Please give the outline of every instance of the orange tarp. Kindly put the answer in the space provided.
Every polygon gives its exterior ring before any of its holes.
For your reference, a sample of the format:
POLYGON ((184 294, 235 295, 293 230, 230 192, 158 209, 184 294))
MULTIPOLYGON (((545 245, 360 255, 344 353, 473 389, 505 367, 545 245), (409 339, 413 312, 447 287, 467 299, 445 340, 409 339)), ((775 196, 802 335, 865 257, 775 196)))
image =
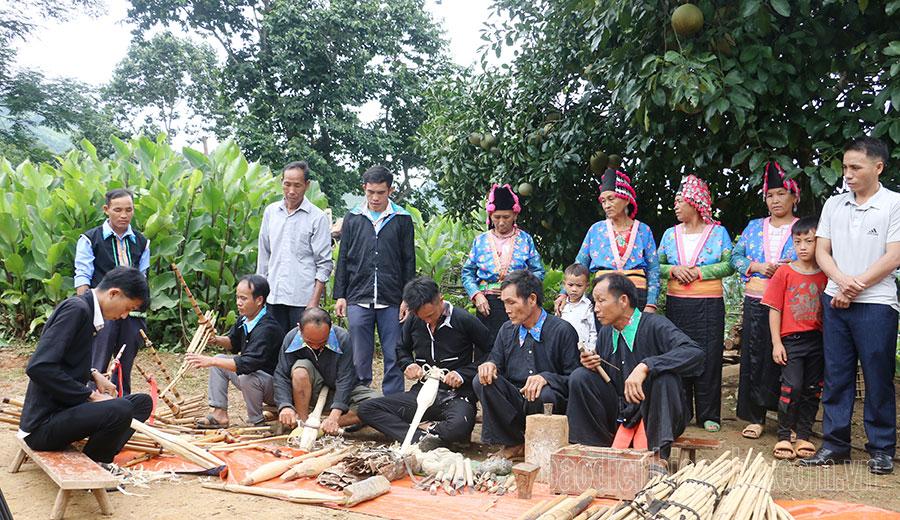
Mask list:
MULTIPOLYGON (((467 492, 452 497, 441 491, 433 496, 426 491, 413 489, 411 479, 407 477, 392 483, 391 493, 348 509, 356 512, 398 520, 420 520, 424 518, 444 518, 453 517, 480 520, 513 520, 541 500, 553 498, 548 486, 536 483, 530 500, 515 499, 515 494, 500 497, 478 492, 471 494, 467 492)), ((805 500, 801 501, 776 501, 798 520, 900 520, 900 514, 864 505, 824 500, 805 500)), ((251 471, 263 464, 277 459, 272 453, 254 449, 242 449, 231 452, 215 452, 216 456, 226 461, 228 468, 225 478, 227 482, 238 483, 251 471)), ((196 471, 201 468, 174 457, 156 457, 133 467, 149 470, 196 471)), ((341 495, 316 484, 315 479, 302 479, 286 482, 277 478, 256 485, 262 487, 285 489, 302 489, 341 495)), ((134 452, 123 452, 116 459, 116 463, 124 463, 138 455, 134 452)), ((278 446, 286 456, 297 456, 304 452, 278 446)), ((611 505, 616 504, 614 500, 598 499, 594 504, 611 505)), ((334 505, 326 505, 338 509, 347 509, 334 505)))

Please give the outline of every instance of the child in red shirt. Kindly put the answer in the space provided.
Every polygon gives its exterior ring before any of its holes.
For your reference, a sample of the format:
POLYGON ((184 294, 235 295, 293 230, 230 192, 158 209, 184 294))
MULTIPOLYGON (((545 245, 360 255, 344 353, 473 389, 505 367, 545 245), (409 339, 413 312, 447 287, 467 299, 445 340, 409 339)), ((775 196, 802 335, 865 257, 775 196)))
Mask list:
POLYGON ((789 459, 810 457, 815 454, 815 447, 809 440, 822 392, 824 369, 822 326, 823 310, 820 299, 828 280, 816 262, 815 255, 817 218, 804 216, 792 226, 793 243, 798 259, 778 269, 769 282, 762 303, 770 307, 769 319, 775 363, 783 366, 781 378, 781 395, 778 408, 778 440, 772 452, 777 459, 789 459), (796 433, 796 444, 792 445, 790 440, 792 428, 796 433))

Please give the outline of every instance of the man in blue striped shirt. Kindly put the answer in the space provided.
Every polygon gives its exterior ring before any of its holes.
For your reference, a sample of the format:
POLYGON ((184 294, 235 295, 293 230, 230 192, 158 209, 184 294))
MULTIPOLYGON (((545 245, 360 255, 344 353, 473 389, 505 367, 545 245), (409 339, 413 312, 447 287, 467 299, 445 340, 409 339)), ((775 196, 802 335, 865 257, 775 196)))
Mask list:
MULTIPOLYGON (((96 287, 107 272, 118 266, 137 267, 145 277, 149 266, 150 250, 150 240, 131 227, 134 210, 133 194, 126 189, 113 189, 106 193, 103 211, 109 217, 102 224, 85 232, 79 237, 76 248, 74 284, 78 295, 83 294, 87 289, 96 287)), ((144 317, 133 312, 130 317, 120 320, 106 320, 103 327, 98 331, 94 343, 91 361, 91 367, 105 374, 112 358, 116 356, 124 344, 125 349, 120 359, 121 386, 119 390, 124 395, 130 394, 130 372, 141 341, 139 331, 146 327, 144 317)), ((118 386, 118 376, 114 381, 118 386)))

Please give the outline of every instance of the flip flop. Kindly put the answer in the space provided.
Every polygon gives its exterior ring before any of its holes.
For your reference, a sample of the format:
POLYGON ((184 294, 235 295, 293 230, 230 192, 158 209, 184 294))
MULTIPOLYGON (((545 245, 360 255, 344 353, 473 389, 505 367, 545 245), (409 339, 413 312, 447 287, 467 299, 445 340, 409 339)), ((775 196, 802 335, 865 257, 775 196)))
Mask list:
POLYGON ((807 458, 811 457, 815 454, 816 450, 815 446, 810 442, 806 440, 798 440, 794 446, 794 450, 797 456, 801 458, 807 458))
POLYGON ((742 430, 742 436, 749 439, 759 439, 764 430, 764 426, 760 424, 749 424, 742 430))
POLYGON ((773 449, 773 455, 776 459, 785 460, 791 460, 796 458, 797 454, 794 449, 789 440, 784 440, 776 443, 773 449))
POLYGON ((704 429, 708 432, 718 432, 722 426, 718 422, 710 420, 706 420, 703 425, 704 429))
POLYGON ((196 426, 201 429, 212 429, 227 428, 229 423, 221 423, 216 420, 212 414, 208 414, 203 418, 198 418, 195 422, 196 426))

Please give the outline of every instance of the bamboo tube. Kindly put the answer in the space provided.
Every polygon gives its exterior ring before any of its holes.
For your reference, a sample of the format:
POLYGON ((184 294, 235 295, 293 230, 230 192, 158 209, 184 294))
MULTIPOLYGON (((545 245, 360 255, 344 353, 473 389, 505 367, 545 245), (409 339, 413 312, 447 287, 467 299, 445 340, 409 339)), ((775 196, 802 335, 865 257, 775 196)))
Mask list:
POLYGON ((525 520, 529 518, 535 511, 539 510, 550 501, 545 499, 546 500, 542 500, 535 504, 524 513, 517 517, 515 520, 525 520))
POLYGON ((543 506, 539 507, 535 506, 516 520, 535 520, 543 514, 556 506, 568 498, 567 495, 560 495, 552 499, 543 501, 543 506))
POLYGON ((175 263, 173 262, 171 266, 182 286, 188 296, 192 306, 198 316, 199 323, 203 326, 208 326, 208 321, 200 309, 191 291, 180 272, 175 263))
POLYGON ((156 440, 163 448, 172 453, 206 469, 212 469, 226 464, 223 461, 208 453, 173 435, 157 430, 143 423, 133 419, 131 423, 132 429, 140 432, 156 440))
POLYGON ((591 506, 586 509, 572 520, 587 520, 591 516, 595 514, 600 510, 601 506, 595 505, 596 506, 591 506))
POLYGON ((381 475, 375 475, 359 482, 353 483, 343 489, 344 497, 342 505, 346 507, 352 507, 362 502, 376 498, 389 492, 390 490, 390 481, 385 477, 381 475))
POLYGON ((255 444, 264 443, 286 439, 289 435, 280 435, 278 436, 273 436, 260 438, 243 442, 229 444, 222 446, 218 446, 208 447, 209 451, 222 452, 228 452, 233 451, 254 445, 255 444))
MULTIPOLYGON (((209 330, 200 326, 195 333, 186 351, 188 353, 201 353, 208 340, 211 328, 209 330)), ((165 393, 169 392, 187 371, 189 365, 183 362, 175 375, 166 387, 161 393, 165 393)), ((214 325, 216 318, 211 313, 207 313, 207 322, 214 325)))
POLYGON ((461 454, 456 457, 455 472, 453 480, 453 487, 458 489, 465 486, 466 480, 466 476, 464 466, 464 459, 461 454))
POLYGON ((241 481, 241 485, 248 486, 274 478, 289 470, 293 464, 297 464, 308 459, 324 455, 332 451, 333 447, 329 447, 286 460, 278 460, 262 465, 252 472, 241 481))
POLYGON ((538 520, 548 520, 557 512, 569 507, 577 501, 577 497, 570 497, 566 496, 566 498, 538 517, 538 520))
POLYGON ((474 479, 474 475, 470 458, 466 458, 464 462, 464 471, 465 475, 466 483, 469 489, 469 493, 473 492, 474 479))
MULTIPOLYGON (((167 383, 171 383, 171 379, 166 369, 153 344, 142 328, 139 331, 146 345, 149 349, 163 377, 167 383)), ((181 398, 176 388, 172 387, 171 391, 176 400, 180 402, 181 398)))
POLYGON ((326 469, 340 461, 351 448, 345 447, 330 454, 310 459, 302 462, 293 466, 279 478, 283 481, 287 481, 305 477, 316 477, 326 469))
POLYGON ((284 490, 268 488, 259 488, 241 485, 226 483, 219 483, 205 482, 201 484, 204 488, 239 493, 249 494, 274 498, 284 499, 292 502, 308 504, 337 503, 341 503, 344 498, 310 491, 300 490, 284 490))
POLYGON ((134 445, 126 443, 123 449, 128 450, 135 451, 143 453, 152 454, 163 454, 163 449, 160 447, 155 448, 141 445, 134 445))
POLYGON ((23 401, 17 399, 11 398, 3 398, 3 403, 5 404, 9 404, 16 407, 21 408, 25 407, 23 401))
POLYGON ((541 517, 550 520, 570 520, 580 513, 592 503, 598 492, 594 489, 588 489, 576 498, 571 500, 571 502, 567 501, 562 504, 569 502, 567 506, 562 505, 554 511, 549 512, 541 517))
POLYGON ((12 424, 18 426, 20 422, 18 419, 16 419, 0 416, 0 422, 4 422, 10 424, 12 424))

